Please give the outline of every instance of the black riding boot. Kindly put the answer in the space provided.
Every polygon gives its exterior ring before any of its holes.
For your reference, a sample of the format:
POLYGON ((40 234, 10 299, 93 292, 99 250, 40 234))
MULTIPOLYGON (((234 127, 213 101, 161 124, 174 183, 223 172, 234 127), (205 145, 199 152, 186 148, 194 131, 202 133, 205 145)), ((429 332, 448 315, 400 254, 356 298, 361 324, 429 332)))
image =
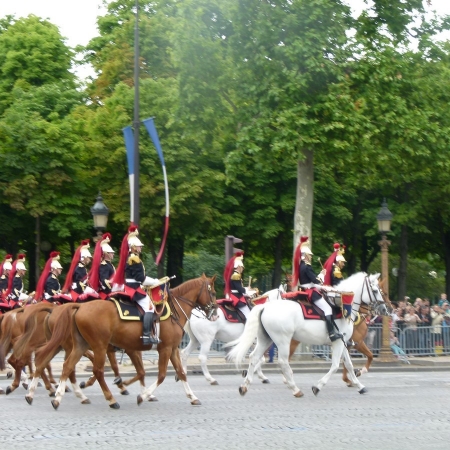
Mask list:
POLYGON ((152 331, 154 319, 154 313, 152 312, 145 312, 143 319, 143 332, 142 341, 143 345, 159 344, 161 342, 156 336, 152 335, 152 331))
POLYGON ((332 317, 332 315, 325 316, 326 325, 329 337, 332 342, 337 340, 343 338, 343 335, 335 331, 334 326, 332 321, 332 317))

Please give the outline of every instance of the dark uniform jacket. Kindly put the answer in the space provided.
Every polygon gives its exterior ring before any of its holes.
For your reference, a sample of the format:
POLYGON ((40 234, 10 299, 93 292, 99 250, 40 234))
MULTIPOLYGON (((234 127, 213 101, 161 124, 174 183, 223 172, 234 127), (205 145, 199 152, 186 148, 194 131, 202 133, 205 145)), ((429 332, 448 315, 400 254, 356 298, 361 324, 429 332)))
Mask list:
POLYGON ((111 262, 105 260, 101 262, 99 269, 99 282, 100 284, 99 291, 103 292, 107 294, 111 293, 111 289, 112 287, 110 281, 113 276, 115 272, 115 269, 111 262))
MULTIPOLYGON (((299 281, 301 285, 312 283, 319 285, 323 283, 318 279, 313 270, 310 264, 307 264, 303 259, 300 263, 299 272, 299 281)), ((314 301, 322 298, 321 294, 314 288, 311 293, 310 300, 314 301)))
POLYGON ((333 265, 331 276, 331 285, 334 287, 338 285, 343 279, 343 276, 341 270, 338 265, 334 264, 333 265))
POLYGON ((19 304, 18 304, 21 293, 22 294, 24 286, 23 287, 23 282, 22 278, 18 275, 16 275, 13 280, 12 291, 10 295, 11 300, 14 304, 15 302, 15 307, 19 307, 19 304))
POLYGON ((72 290, 76 292, 78 295, 83 294, 84 291, 86 286, 88 274, 88 272, 84 264, 80 262, 76 268, 73 273, 72 280, 72 290))
POLYGON ((146 277, 145 272, 145 267, 138 254, 130 253, 126 264, 125 271, 125 286, 130 289, 125 289, 130 295, 133 301, 137 301, 143 298, 145 298, 147 294, 144 292, 141 286, 144 281, 146 277))
POLYGON ((238 300, 237 304, 233 305, 238 307, 243 306, 247 304, 245 300, 244 295, 246 291, 242 283, 242 277, 240 273, 234 270, 230 278, 230 283, 229 283, 232 296, 235 296, 238 300))
POLYGON ((8 287, 9 277, 5 275, 2 275, 0 278, 0 298, 8 289, 8 287))
POLYGON ((51 300, 54 296, 59 294, 61 289, 60 284, 57 277, 52 273, 50 273, 47 278, 44 288, 44 296, 46 300, 51 300))

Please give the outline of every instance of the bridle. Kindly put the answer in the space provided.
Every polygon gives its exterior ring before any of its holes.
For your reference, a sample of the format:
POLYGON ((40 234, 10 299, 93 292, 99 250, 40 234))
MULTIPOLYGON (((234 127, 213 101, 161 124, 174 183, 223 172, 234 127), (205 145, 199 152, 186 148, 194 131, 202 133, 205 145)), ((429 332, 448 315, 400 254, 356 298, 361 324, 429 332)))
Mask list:
MULTIPOLYGON (((386 303, 384 299, 384 295, 380 287, 375 288, 369 281, 369 275, 365 275, 364 281, 361 290, 361 299, 359 303, 354 303, 360 307, 364 306, 368 309, 368 313, 372 310, 377 310, 379 306, 384 305, 386 306, 386 303), (367 303, 362 300, 365 288, 366 289, 369 297, 369 302, 367 303), (380 293, 382 300, 379 300, 377 297, 378 292, 380 293)), ((356 311, 353 307, 351 311, 356 311)))
POLYGON ((179 301, 183 302, 188 305, 193 309, 198 308, 203 310, 207 318, 209 321, 214 312, 217 308, 217 305, 215 301, 215 292, 212 291, 211 284, 207 278, 202 284, 200 290, 197 295, 196 299, 193 301, 185 297, 181 296, 174 296, 170 290, 169 292, 172 299, 178 306, 188 322, 190 320, 188 316, 179 301), (209 296, 209 300, 206 305, 201 305, 197 303, 201 297, 203 293, 204 289, 206 289, 209 296))

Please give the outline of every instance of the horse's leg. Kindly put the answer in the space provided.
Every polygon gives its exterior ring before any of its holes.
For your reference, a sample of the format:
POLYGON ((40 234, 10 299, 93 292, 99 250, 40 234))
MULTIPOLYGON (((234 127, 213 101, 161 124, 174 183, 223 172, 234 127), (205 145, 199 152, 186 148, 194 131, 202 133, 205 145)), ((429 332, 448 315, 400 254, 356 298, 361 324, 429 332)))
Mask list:
POLYGON ((49 382, 53 384, 55 384, 57 383, 55 379, 54 378, 52 371, 51 364, 49 363, 46 367, 46 369, 48 373, 49 382))
POLYGON ((259 333, 258 335, 257 342, 255 348, 251 354, 249 358, 249 364, 246 376, 242 385, 240 386, 239 391, 241 395, 245 395, 248 391, 249 387, 253 380, 253 376, 257 365, 264 356, 266 349, 273 343, 269 336, 265 333, 259 333))
POLYGON ((276 343, 278 350, 278 363, 282 371, 286 385, 292 390, 294 397, 299 398, 305 394, 301 391, 295 383, 293 371, 289 363, 291 354, 291 348, 290 339, 283 336, 282 340, 276 343))
POLYGON ((198 356, 201 366, 203 374, 208 382, 212 385, 218 385, 218 383, 211 375, 209 371, 207 366, 208 354, 210 350, 213 340, 208 338, 208 339, 202 342, 201 343, 199 356, 198 356))
POLYGON ((183 366, 183 370, 187 373, 187 362, 190 355, 193 349, 196 349, 200 344, 198 340, 191 330, 189 322, 185 324, 185 330, 188 334, 190 339, 188 344, 183 350, 182 349, 180 354, 181 360, 183 366))
POLYGON ((348 350, 344 346, 342 355, 344 359, 344 364, 347 368, 348 372, 348 376, 350 377, 352 384, 356 385, 358 387, 358 391, 361 395, 367 391, 364 386, 360 383, 359 379, 356 377, 351 359, 348 350))
POLYGON ((187 397, 191 400, 191 404, 195 406, 201 405, 200 401, 195 395, 189 385, 187 381, 187 377, 185 372, 183 369, 181 361, 178 347, 174 347, 172 351, 170 359, 179 379, 182 383, 187 397))
POLYGON ((91 403, 89 399, 85 396, 81 389, 77 384, 75 370, 74 370, 70 373, 69 378, 73 387, 75 396, 81 399, 81 403, 84 404, 89 404, 91 403))
POLYGON ((7 361, 13 368, 15 372, 13 381, 10 386, 9 385, 6 389, 6 395, 10 394, 12 392, 17 389, 18 386, 20 385, 22 369, 23 369, 24 365, 19 362, 14 355, 15 354, 11 354, 7 361))
POLYGON ((331 346, 332 350, 332 363, 331 367, 329 371, 325 376, 321 378, 317 384, 317 386, 312 386, 312 391, 316 396, 322 388, 326 385, 330 378, 332 374, 338 370, 342 353, 344 349, 348 353, 344 346, 344 342, 340 339, 333 342, 331 346))
MULTIPOLYGON (((138 380, 140 381, 141 392, 145 392, 145 371, 143 362, 142 357, 142 351, 126 351, 129 357, 136 370, 136 375, 132 378, 123 382, 123 386, 128 386, 138 380)), ((154 401, 157 399, 153 396, 151 396, 150 401, 154 401)))
MULTIPOLYGON (((115 376, 113 383, 120 389, 122 395, 129 395, 129 394, 120 375, 118 363, 117 364, 116 352, 113 347, 109 346, 107 352, 107 356, 114 374, 115 376)), ((132 379, 135 381, 136 376, 132 379)), ((92 380, 90 379, 88 383, 92 380)))
POLYGON ((265 376, 262 370, 262 366, 265 362, 265 359, 264 354, 261 359, 256 363, 255 367, 255 371, 257 374, 258 378, 262 380, 262 383, 267 384, 271 383, 270 382, 269 379, 265 376))
MULTIPOLYGON (((167 373, 167 367, 171 354, 171 347, 167 346, 163 346, 162 348, 158 348, 159 357, 158 362, 158 375, 157 380, 153 383, 140 395, 138 395, 137 400, 138 406, 144 401, 149 400, 156 389, 164 380, 167 373)), ((162 347, 162 344, 159 344, 158 347, 162 347)))
POLYGON ((360 341, 355 347, 358 351, 368 357, 365 366, 358 372, 360 373, 355 375, 358 376, 368 372, 370 367, 373 360, 373 354, 365 343, 364 341, 360 341))
MULTIPOLYGON (((301 342, 294 339, 292 339, 290 343, 289 354, 289 362, 291 362, 293 356, 297 348, 300 343, 301 342)), ((286 383, 286 379, 282 374, 282 377, 283 383, 287 384, 286 383)))

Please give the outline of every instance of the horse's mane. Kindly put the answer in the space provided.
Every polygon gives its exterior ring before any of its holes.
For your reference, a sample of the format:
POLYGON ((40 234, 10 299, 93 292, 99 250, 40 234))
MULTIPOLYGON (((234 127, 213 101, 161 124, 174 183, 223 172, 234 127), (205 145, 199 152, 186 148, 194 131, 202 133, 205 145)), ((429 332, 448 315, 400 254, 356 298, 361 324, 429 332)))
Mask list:
POLYGON ((192 289, 197 287, 199 283, 203 282, 206 278, 206 277, 201 276, 203 277, 197 277, 199 278, 189 280, 176 287, 171 289, 172 293, 176 296, 182 296, 184 295, 192 289))
POLYGON ((337 290, 342 292, 345 291, 352 291, 355 286, 359 286, 362 285, 363 280, 367 275, 367 273, 363 272, 359 272, 354 274, 340 282, 337 286, 337 290))

